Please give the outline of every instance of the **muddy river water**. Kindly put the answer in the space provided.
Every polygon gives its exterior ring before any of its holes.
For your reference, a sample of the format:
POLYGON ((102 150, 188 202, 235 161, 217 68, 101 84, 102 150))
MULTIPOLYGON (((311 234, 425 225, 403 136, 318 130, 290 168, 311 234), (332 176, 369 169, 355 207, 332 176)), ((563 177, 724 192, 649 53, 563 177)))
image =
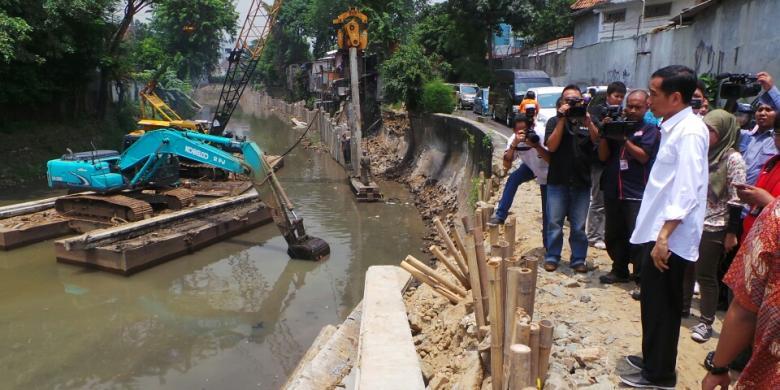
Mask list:
MULTIPOLYGON (((324 324, 339 324, 362 298, 365 269, 374 264, 397 264, 408 254, 419 254, 424 227, 407 191, 397 183, 379 183, 387 202, 361 205, 353 201, 343 169, 325 153, 310 152, 300 147, 287 156, 279 178, 302 215, 309 233, 324 239, 331 245, 332 257, 320 263, 288 259, 285 243, 275 226, 268 225, 128 277, 56 263, 51 240, 0 254, 0 389, 136 388, 141 389, 278 389, 324 324)), ((268 154, 281 154, 300 134, 278 119, 240 116, 232 120, 231 127, 246 129, 268 154)), ((27 191, 22 194, 0 193, 0 205, 44 197, 45 191, 27 191)))

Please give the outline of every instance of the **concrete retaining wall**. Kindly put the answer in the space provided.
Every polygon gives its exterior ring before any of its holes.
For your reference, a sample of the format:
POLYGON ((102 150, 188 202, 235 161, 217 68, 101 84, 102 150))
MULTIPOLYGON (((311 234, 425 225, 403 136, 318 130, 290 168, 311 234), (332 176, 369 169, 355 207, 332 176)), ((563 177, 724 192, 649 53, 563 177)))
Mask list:
POLYGON ((755 73, 763 69, 780 76, 780 51, 776 50, 780 43, 780 36, 774 29, 775 20, 780 20, 780 0, 731 0, 723 1, 699 14, 692 25, 662 32, 646 34, 638 37, 617 40, 535 57, 522 57, 505 59, 502 65, 506 67, 540 69, 550 74, 556 84, 573 83, 583 86, 590 85, 603 85, 613 81, 622 81, 632 87, 645 87, 652 72, 666 65, 681 64, 689 66, 700 73, 755 73))
POLYGON ((347 129, 345 124, 337 124, 337 119, 321 109, 313 110, 306 108, 303 101, 289 103, 260 92, 246 91, 241 100, 241 105, 245 112, 266 116, 275 115, 285 121, 289 121, 292 117, 309 125, 314 120, 309 134, 318 135, 320 140, 325 146, 332 157, 343 166, 344 164, 343 156, 340 152, 339 136, 347 129))
MULTIPOLYGON (((410 127, 399 133, 388 131, 387 126, 383 126, 375 135, 395 156, 373 156, 378 160, 393 160, 392 164, 385 165, 390 173, 396 172, 403 174, 411 186, 437 183, 457 194, 458 210, 466 210, 472 179, 479 176, 479 172, 484 172, 489 177, 491 173, 493 146, 487 129, 472 121, 451 115, 436 114, 432 115, 411 116, 410 127)), ((302 102, 288 103, 271 97, 260 92, 247 91, 242 98, 241 104, 244 111, 266 116, 275 115, 286 121, 292 118, 309 123, 314 120, 310 133, 319 135, 321 141, 335 160, 344 165, 343 157, 340 151, 339 137, 346 128, 346 124, 336 124, 340 121, 325 112, 307 109, 302 102)))

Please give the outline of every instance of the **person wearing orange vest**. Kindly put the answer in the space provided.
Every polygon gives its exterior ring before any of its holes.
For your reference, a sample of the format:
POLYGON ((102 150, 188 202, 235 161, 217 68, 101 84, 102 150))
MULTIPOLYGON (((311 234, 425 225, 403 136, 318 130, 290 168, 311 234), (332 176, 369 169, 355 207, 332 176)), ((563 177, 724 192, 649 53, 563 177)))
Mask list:
POLYGON ((527 92, 524 98, 521 102, 519 108, 519 112, 529 117, 526 113, 526 110, 529 105, 533 105, 535 108, 534 113, 531 117, 531 119, 535 119, 536 115, 539 113, 540 107, 538 101, 537 103, 535 92, 531 91, 527 91, 527 92))

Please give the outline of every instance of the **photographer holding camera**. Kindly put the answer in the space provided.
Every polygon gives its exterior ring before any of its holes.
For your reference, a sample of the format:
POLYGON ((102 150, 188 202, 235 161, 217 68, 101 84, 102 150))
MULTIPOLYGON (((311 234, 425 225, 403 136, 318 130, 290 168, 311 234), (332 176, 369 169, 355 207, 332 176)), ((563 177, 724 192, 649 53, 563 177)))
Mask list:
POLYGON ((591 175, 590 168, 595 143, 598 138, 598 131, 592 124, 580 89, 575 85, 569 85, 562 91, 562 104, 558 109, 557 116, 546 122, 545 143, 550 153, 550 164, 547 179, 547 212, 548 216, 547 235, 547 250, 544 261, 544 269, 549 272, 556 271, 560 261, 563 242, 563 231, 564 221, 568 217, 571 227, 569 241, 572 253, 570 263, 575 272, 583 273, 587 272, 586 260, 588 243, 585 227, 590 198, 591 175))
MULTIPOLYGON (((624 118, 619 119, 628 125, 620 127, 621 133, 614 135, 603 133, 599 143, 598 154, 601 161, 606 164, 601 180, 605 203, 605 237, 606 249, 613 263, 611 272, 600 277, 600 282, 606 284, 629 282, 629 263, 633 263, 634 276, 639 277, 639 246, 633 245, 629 242, 639 211, 648 176, 660 143, 660 134, 657 127, 644 121, 645 115, 649 108, 648 103, 649 94, 643 90, 634 90, 628 95, 624 118)), ((614 127, 620 123, 610 121, 614 127)))
POLYGON ((545 209, 546 203, 546 185, 549 157, 549 153, 541 143, 540 138, 533 129, 533 119, 527 117, 523 114, 517 114, 513 129, 514 134, 509 139, 503 157, 503 168, 508 171, 517 159, 522 161, 519 167, 509 175, 494 216, 490 218, 488 224, 492 225, 503 224, 507 217, 518 188, 522 184, 536 178, 540 186, 543 217, 543 226, 542 230, 543 240, 546 248, 546 234, 547 214, 545 209))
MULTIPOLYGON (((601 177, 604 170, 603 162, 594 154, 594 159, 591 163, 591 187, 590 194, 591 198, 587 220, 587 236, 589 244, 594 247, 600 249, 605 249, 605 208, 604 197, 601 185, 601 177)), ((627 90, 624 83, 617 81, 609 84, 607 88, 606 101, 592 110, 592 124, 596 127, 596 131, 600 132, 603 128, 604 124, 616 119, 622 115, 622 106, 627 90)))
POLYGON ((742 153, 747 165, 747 184, 754 185, 763 166, 769 159, 775 155, 774 142, 772 136, 772 132, 775 119, 777 115, 776 107, 766 102, 761 102, 758 107, 755 114, 756 127, 752 131, 741 130, 740 151, 742 153))

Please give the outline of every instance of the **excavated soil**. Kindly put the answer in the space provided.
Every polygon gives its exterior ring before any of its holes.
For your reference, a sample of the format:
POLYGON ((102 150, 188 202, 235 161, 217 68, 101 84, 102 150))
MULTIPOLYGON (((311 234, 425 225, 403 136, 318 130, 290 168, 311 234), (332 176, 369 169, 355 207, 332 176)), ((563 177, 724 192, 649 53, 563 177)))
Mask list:
MULTIPOLYGON (((613 389, 621 387, 618 375, 632 370, 623 360, 624 355, 641 353, 641 329, 639 304, 628 295, 634 284, 601 285, 597 278, 609 271, 611 263, 605 251, 590 248, 588 259, 594 269, 586 274, 573 274, 565 260, 557 272, 549 273, 539 269, 534 320, 547 319, 555 323, 554 342, 545 389, 613 389)), ((469 297, 454 306, 426 285, 422 284, 408 290, 405 296, 410 325, 426 383, 430 389, 489 389, 491 383, 489 370, 483 365, 479 350, 486 351, 486 345, 481 346, 469 297)), ((407 184, 415 196, 417 206, 429 226, 431 217, 440 216, 452 226, 452 215, 458 213, 455 192, 421 177, 410 177, 398 152, 410 123, 404 114, 384 113, 384 132, 367 140, 374 173, 407 184)), ((544 253, 541 234, 541 204, 538 185, 533 182, 523 185, 518 192, 511 212, 517 217, 517 254, 542 260, 544 253)), ((694 317, 683 320, 679 345, 677 389, 697 389, 705 372, 701 364, 707 352, 715 348, 719 334, 707 343, 699 344, 690 339, 689 327, 696 324, 698 300, 695 296, 693 306, 694 317)), ((444 266, 436 271, 458 283, 444 266)), ((425 239, 435 243, 439 239, 432 233, 425 239)), ((720 329, 723 312, 715 324, 715 330, 720 329)), ((567 259, 570 252, 565 243, 563 257, 567 259)), ((489 203, 497 203, 495 196, 489 203)))

